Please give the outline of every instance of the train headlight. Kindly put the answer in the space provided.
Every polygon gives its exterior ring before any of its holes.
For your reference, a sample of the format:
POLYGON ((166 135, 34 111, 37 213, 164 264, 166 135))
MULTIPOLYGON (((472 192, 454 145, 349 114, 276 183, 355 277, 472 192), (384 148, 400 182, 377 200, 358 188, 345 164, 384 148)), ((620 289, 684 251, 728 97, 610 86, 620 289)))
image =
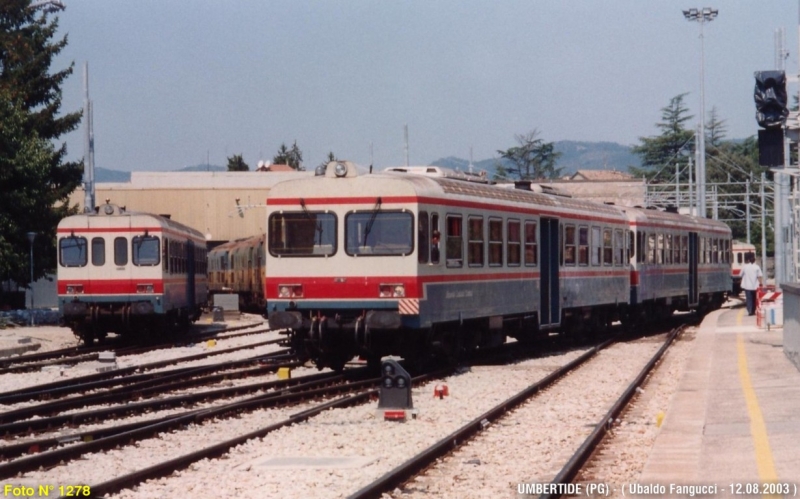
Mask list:
POLYGON ((147 294, 151 294, 154 292, 154 288, 153 284, 137 284, 137 293, 147 294))
POLYGON ((278 294, 279 298, 298 298, 303 297, 303 285, 278 285, 278 294))
POLYGON ((405 297, 405 290, 403 284, 380 284, 379 289, 379 297, 384 298, 401 298, 405 297))
POLYGON ((66 294, 83 294, 84 292, 84 288, 82 284, 68 284, 66 287, 66 294))
POLYGON ((335 166, 334 172, 337 177, 342 177, 346 176, 347 172, 347 168, 345 164, 343 163, 337 163, 335 166))

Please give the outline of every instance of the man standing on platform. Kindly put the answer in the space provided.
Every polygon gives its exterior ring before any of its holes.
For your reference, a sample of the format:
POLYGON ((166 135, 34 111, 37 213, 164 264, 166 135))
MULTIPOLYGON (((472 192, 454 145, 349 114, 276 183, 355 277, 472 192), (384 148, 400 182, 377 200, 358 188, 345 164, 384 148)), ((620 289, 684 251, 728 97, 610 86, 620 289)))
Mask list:
POLYGON ((760 268, 755 262, 755 255, 751 252, 745 255, 745 264, 742 269, 742 276, 741 287, 744 289, 746 297, 746 306, 749 317, 754 315, 756 307, 755 303, 756 299, 756 291, 762 284, 762 272, 760 268))

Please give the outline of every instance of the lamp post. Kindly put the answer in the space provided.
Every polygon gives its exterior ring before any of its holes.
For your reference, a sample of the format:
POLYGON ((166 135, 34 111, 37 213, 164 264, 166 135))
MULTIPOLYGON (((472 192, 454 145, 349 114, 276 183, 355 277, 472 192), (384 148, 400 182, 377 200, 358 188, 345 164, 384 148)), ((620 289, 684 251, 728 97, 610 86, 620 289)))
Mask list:
POLYGON ((701 102, 700 107, 700 119, 701 123, 699 135, 697 139, 698 143, 697 182, 698 200, 700 216, 705 218, 707 216, 706 207, 706 188, 705 149, 705 112, 704 67, 704 44, 703 27, 705 23, 713 20, 718 14, 718 10, 706 7, 702 9, 693 9, 683 10, 684 17, 690 21, 695 21, 699 23, 700 27, 701 53, 701 70, 700 75, 701 83, 700 98, 701 102))
POLYGON ((34 303, 34 292, 33 288, 34 276, 33 244, 37 234, 36 232, 28 232, 27 234, 30 244, 30 282, 29 286, 31 289, 31 316, 30 322, 32 326, 34 323, 33 315, 34 303))

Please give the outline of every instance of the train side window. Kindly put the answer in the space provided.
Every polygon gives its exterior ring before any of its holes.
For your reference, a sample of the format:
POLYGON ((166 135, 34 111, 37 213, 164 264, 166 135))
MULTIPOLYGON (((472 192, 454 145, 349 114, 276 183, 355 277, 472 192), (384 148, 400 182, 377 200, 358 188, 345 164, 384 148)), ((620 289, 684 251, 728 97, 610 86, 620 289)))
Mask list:
POLYGON ((576 234, 575 225, 564 225, 564 264, 572 266, 576 265, 576 242, 575 238, 576 234))
POLYGON ((625 252, 624 241, 624 234, 622 230, 616 229, 614 233, 615 242, 614 240, 615 247, 614 256, 615 254, 614 263, 615 266, 622 266, 624 258, 625 252))
POLYGON ((666 234, 664 240, 665 245, 664 250, 664 264, 672 264, 672 252, 673 250, 672 245, 673 239, 671 234, 666 234))
POLYGON ((680 256, 681 252, 680 249, 681 239, 679 235, 675 235, 673 239, 673 263, 680 264, 680 256))
POLYGON ((591 245, 592 249, 591 262, 592 266, 597 266, 601 265, 602 259, 602 248, 601 231, 600 227, 592 227, 591 236, 591 245))
POLYGON ((629 263, 633 263, 633 259, 639 254, 634 254, 635 250, 635 243, 636 237, 634 231, 630 230, 628 232, 627 261, 625 262, 629 263))
POLYGON ((578 261, 579 265, 584 266, 588 266, 589 262, 589 238, 588 227, 580 227, 578 235, 578 261))
POLYGON ((83 237, 79 237, 73 236, 63 238, 59 240, 59 260, 62 267, 84 267, 87 263, 87 239, 83 237))
POLYGON ((430 260, 432 264, 440 264, 441 236, 439 225, 439 217, 438 213, 431 213, 430 218, 430 231, 432 240, 431 247, 431 253, 430 260))
POLYGON ((169 273, 169 260, 168 262, 169 254, 169 240, 165 238, 162 241, 162 268, 165 273, 169 273))
POLYGON ((489 218, 489 266, 503 266, 503 224, 501 219, 489 218))
POLYGON ((92 264, 95 266, 103 266, 105 263, 105 239, 101 237, 94 237, 91 242, 91 254, 92 264))
POLYGON ((720 261, 720 250, 719 239, 714 238, 713 241, 712 253, 713 257, 713 263, 719 263, 720 261))
POLYGON ((681 259, 683 264, 688 264, 688 236, 683 235, 685 236, 681 236, 682 242, 682 257, 681 259))
POLYGON ((119 266, 123 266, 127 265, 128 261, 127 239, 123 237, 117 237, 114 241, 114 259, 115 265, 119 266))
POLYGON ((484 226, 482 217, 470 217, 468 220, 468 262, 470 266, 484 266, 484 226))
POLYGON ((160 254, 159 239, 154 236, 135 236, 132 240, 132 260, 134 265, 141 266, 158 266, 160 262, 159 258, 160 254))
POLYGON ((636 235, 636 261, 639 263, 644 263, 646 260, 646 255, 647 251, 645 241, 646 243, 646 237, 644 232, 640 231, 636 235))
POLYGON ((462 216, 458 215, 448 215, 446 218, 447 231, 446 236, 446 261, 447 267, 457 268, 463 266, 463 235, 462 216))
POLYGON ((537 223, 534 221, 527 221, 525 224, 525 266, 534 266, 538 265, 538 256, 537 233, 537 223))
POLYGON ((612 230, 607 228, 603 230, 603 265, 612 265, 613 256, 612 235, 612 230))
POLYGON ((429 260, 429 254, 431 250, 431 243, 429 231, 429 219, 427 211, 420 211, 418 217, 418 264, 427 264, 429 260))
POLYGON ((656 235, 653 233, 647 233, 647 264, 655 264, 657 259, 656 256, 657 251, 656 244, 656 235))
POLYGON ((507 260, 508 266, 519 266, 521 262, 521 224, 519 220, 508 220, 507 225, 507 260))

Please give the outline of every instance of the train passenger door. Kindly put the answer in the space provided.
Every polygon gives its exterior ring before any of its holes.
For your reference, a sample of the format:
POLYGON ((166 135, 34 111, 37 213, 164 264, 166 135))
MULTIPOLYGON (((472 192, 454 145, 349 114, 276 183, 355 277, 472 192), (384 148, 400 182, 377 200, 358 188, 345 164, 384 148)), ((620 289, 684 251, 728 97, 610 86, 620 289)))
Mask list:
POLYGON ((540 218, 541 232, 541 259, 540 296, 541 300, 540 315, 540 328, 560 325, 559 272, 559 220, 552 218, 540 218))
POLYGON ((689 232, 689 249, 688 253, 689 263, 689 279, 688 304, 690 307, 698 304, 698 258, 699 254, 698 247, 698 234, 695 232, 689 232))
POLYGON ((190 310, 194 308, 196 301, 195 276, 196 269, 195 254, 195 249, 194 242, 188 239, 185 245, 186 251, 185 255, 186 261, 186 305, 190 310))

